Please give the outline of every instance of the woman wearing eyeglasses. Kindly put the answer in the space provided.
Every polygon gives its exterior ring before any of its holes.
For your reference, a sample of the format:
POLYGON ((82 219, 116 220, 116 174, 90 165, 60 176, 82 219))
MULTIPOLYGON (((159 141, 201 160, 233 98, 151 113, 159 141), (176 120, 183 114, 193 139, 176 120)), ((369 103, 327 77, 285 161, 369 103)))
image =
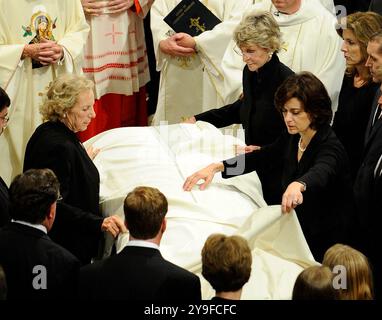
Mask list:
MULTIPOLYGON (((242 124, 245 131, 245 140, 246 146, 241 152, 247 153, 258 149, 262 146, 274 142, 279 136, 284 127, 282 117, 275 107, 274 102, 274 95, 277 89, 286 78, 294 72, 278 60, 277 53, 281 47, 281 34, 277 23, 269 12, 257 12, 246 15, 233 33, 236 44, 235 51, 241 55, 246 65, 243 71, 243 94, 236 102, 217 109, 213 109, 190 118, 185 122, 194 123, 199 120, 208 122, 219 128, 235 124, 242 124)), ((278 203, 279 199, 275 197, 275 191, 267 188, 276 185, 275 183, 266 183, 263 191, 265 200, 270 204, 278 203)))
MULTIPOLYGON (((9 220, 9 200, 8 187, 0 176, 0 227, 6 224, 9 220)), ((0 87, 0 136, 4 130, 7 125, 9 119, 8 114, 8 108, 10 105, 10 99, 5 91, 0 87)))

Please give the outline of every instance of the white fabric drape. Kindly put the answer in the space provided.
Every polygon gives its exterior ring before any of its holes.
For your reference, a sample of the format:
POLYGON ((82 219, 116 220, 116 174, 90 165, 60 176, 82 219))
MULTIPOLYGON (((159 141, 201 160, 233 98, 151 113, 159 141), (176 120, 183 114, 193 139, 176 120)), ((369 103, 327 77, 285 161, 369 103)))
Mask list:
MULTIPOLYGON (((102 150, 94 161, 100 173, 101 183, 102 210, 105 215, 118 214, 123 218, 123 201, 127 193, 137 186, 142 185, 157 187, 165 194, 169 202, 169 210, 167 216, 167 228, 160 246, 162 254, 166 259, 195 273, 201 277, 203 298, 207 299, 213 297, 213 290, 201 275, 201 250, 206 239, 211 233, 238 234, 247 239, 253 251, 253 262, 251 279, 244 289, 242 299, 290 299, 294 282, 302 268, 315 263, 307 245, 295 213, 282 216, 280 206, 268 207, 262 197, 261 185, 256 172, 229 179, 222 179, 220 175, 216 175, 212 183, 204 192, 195 187, 191 192, 183 192, 182 185, 186 177, 196 170, 212 162, 233 156, 234 152, 233 144, 245 144, 241 141, 229 135, 224 135, 217 129, 208 123, 198 122, 194 125, 184 124, 156 127, 115 129, 100 134, 87 141, 85 145, 92 144, 102 150)), ((119 252, 128 242, 128 233, 120 236, 116 244, 119 252)), ((107 255, 110 250, 110 238, 108 238, 107 255)))

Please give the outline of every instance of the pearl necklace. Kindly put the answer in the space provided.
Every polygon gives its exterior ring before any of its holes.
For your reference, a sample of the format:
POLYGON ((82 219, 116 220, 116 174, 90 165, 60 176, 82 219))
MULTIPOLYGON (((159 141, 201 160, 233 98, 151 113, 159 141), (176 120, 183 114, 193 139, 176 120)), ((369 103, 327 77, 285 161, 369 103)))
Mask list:
POLYGON ((298 142, 298 149, 302 152, 304 152, 305 151, 307 147, 303 148, 301 146, 302 138, 301 136, 298 142))

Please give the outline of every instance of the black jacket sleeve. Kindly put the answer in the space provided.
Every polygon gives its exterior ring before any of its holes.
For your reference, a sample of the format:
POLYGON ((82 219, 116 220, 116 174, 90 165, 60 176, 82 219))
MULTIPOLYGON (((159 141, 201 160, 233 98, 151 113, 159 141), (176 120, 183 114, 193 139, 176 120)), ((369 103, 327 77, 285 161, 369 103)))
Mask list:
POLYGON ((242 104, 242 100, 240 99, 233 103, 217 109, 213 109, 197 115, 195 115, 196 120, 205 121, 210 123, 219 128, 234 124, 241 123, 240 116, 240 109, 242 104))

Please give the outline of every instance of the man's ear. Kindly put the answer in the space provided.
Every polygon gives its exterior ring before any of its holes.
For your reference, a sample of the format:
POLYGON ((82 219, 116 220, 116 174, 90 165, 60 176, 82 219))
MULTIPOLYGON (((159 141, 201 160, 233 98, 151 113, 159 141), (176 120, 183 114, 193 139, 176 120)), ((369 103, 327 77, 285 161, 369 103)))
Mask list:
POLYGON ((48 212, 43 222, 43 223, 49 232, 52 227, 56 216, 56 202, 53 202, 50 206, 48 210, 48 212))
POLYGON ((48 216, 47 216, 49 220, 53 220, 54 221, 56 214, 56 202, 53 202, 50 206, 48 214, 48 216))
POLYGON ((167 221, 165 217, 162 222, 161 229, 162 235, 164 233, 167 227, 167 221))

